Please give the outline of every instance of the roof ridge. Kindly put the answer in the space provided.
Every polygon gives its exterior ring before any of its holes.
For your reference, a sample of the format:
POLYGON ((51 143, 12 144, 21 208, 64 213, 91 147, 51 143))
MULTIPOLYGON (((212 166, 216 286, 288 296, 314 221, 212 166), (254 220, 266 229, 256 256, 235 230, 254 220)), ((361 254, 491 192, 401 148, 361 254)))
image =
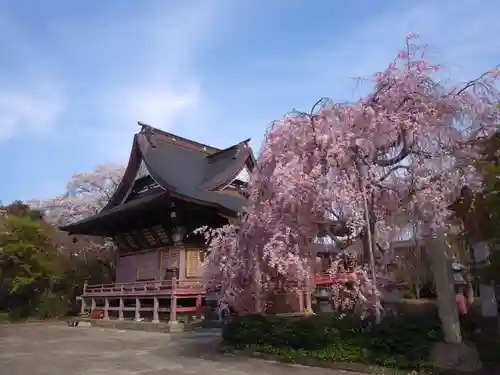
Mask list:
POLYGON ((160 135, 171 139, 168 139, 170 142, 178 140, 190 144, 194 146, 198 146, 202 149, 199 151, 207 151, 210 149, 215 153, 222 151, 221 149, 210 145, 199 142, 168 132, 167 132, 144 123, 138 120, 138 125, 142 127, 141 132, 145 132, 149 131, 157 135, 160 135), (207 149, 208 150, 203 150, 203 148, 207 149))
MULTIPOLYGON (((206 156, 209 161, 211 161, 216 158, 217 158, 234 149, 239 148, 242 146, 245 146, 250 140, 250 138, 235 144, 231 146, 224 149, 218 151, 212 154, 210 154, 206 156)), ((234 155, 236 156, 232 158, 234 158, 238 155, 234 155)))

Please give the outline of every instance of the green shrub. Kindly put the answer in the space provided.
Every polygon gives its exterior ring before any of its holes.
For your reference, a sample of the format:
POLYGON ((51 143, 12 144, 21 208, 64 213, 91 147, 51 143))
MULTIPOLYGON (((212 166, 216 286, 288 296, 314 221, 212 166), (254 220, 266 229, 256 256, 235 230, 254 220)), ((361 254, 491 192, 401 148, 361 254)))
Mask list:
POLYGON ((64 317, 68 312, 70 308, 71 302, 67 296, 61 295, 53 295, 51 296, 45 296, 41 298, 38 304, 36 314, 38 318, 43 319, 47 319, 60 317, 64 317))
POLYGON ((280 355, 290 360, 294 357, 309 357, 329 361, 352 362, 408 369, 421 369, 429 366, 430 345, 441 339, 439 320, 437 316, 406 314, 397 317, 388 317, 368 331, 363 328, 362 323, 357 317, 347 316, 340 318, 332 314, 296 317, 283 317, 256 315, 249 315, 235 319, 223 328, 223 346, 230 346, 235 349, 247 349, 280 355))

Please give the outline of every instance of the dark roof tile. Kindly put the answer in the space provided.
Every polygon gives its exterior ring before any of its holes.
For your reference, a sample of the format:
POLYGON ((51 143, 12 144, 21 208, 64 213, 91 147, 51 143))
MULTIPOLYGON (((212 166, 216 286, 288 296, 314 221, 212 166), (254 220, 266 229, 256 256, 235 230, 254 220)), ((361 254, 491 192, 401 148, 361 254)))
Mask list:
POLYGON ((240 211, 245 203, 245 198, 224 193, 218 191, 232 180, 246 166, 251 170, 255 162, 252 152, 247 140, 222 150, 167 133, 148 126, 143 126, 143 130, 135 135, 130 159, 122 181, 114 195, 101 213, 71 225, 60 228, 77 233, 78 227, 83 225, 87 227, 91 221, 128 209, 142 202, 141 197, 123 204, 133 185, 140 164, 143 160, 152 178, 167 192, 174 193, 182 197, 191 199, 216 206, 223 210, 234 214, 240 211))

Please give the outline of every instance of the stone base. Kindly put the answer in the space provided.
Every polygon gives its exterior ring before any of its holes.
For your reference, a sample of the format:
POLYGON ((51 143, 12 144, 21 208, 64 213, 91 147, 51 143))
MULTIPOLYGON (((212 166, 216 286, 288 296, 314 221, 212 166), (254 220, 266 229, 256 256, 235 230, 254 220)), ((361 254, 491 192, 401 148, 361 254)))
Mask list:
POLYGON ((168 325, 170 329, 170 332, 177 332, 184 331, 184 324, 182 324, 177 321, 170 321, 169 320, 168 325))
POLYGON ((452 370, 466 372, 473 372, 482 368, 482 363, 476 347, 470 343, 451 344, 449 343, 441 342, 434 345, 431 352, 431 356, 433 364, 436 368, 446 370, 452 370))
POLYGON ((475 329, 479 331, 480 335, 487 339, 498 339, 500 335, 500 329, 499 320, 497 316, 493 317, 482 317, 479 321, 478 327, 475 329))
POLYGON ((88 328, 92 327, 92 326, 91 322, 87 321, 83 321, 76 319, 72 319, 68 321, 68 326, 75 327, 84 328, 88 328))

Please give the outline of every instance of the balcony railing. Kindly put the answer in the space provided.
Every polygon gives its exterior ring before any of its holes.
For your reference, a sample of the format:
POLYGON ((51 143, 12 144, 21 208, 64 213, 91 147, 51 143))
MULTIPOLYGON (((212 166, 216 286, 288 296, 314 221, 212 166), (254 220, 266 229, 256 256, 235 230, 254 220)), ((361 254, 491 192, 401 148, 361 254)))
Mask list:
MULTIPOLYGON (((170 321, 176 321, 177 313, 191 313, 195 314, 199 312, 202 305, 202 299, 208 293, 200 279, 179 280, 175 278, 169 280, 156 281, 158 280, 92 285, 85 285, 82 296, 78 298, 81 302, 81 312, 85 313, 89 308, 91 312, 96 310, 101 311, 103 319, 109 319, 109 311, 118 311, 118 319, 123 319, 125 311, 135 311, 135 321, 140 321, 142 312, 153 312, 153 322, 159 322, 159 314, 163 312, 170 312, 170 321), (186 307, 177 305, 177 300, 188 299, 195 298, 196 302, 195 306, 186 307), (170 307, 160 307, 159 300, 164 299, 170 300, 170 307), (153 306, 147 305, 142 305, 143 300, 153 300, 153 306), (131 306, 124 303, 127 300, 135 300, 135 304, 131 306), (105 302, 103 307, 97 307, 96 303, 100 300, 105 302), (119 306, 112 306, 111 302, 119 300, 119 306)), ((314 279, 315 285, 321 289, 335 282, 327 273, 317 273, 314 279)), ((275 286, 280 288, 280 282, 275 286)))
POLYGON ((154 281, 144 281, 121 283, 90 285, 85 285, 83 292, 82 297, 123 297, 128 296, 133 297, 150 296, 195 295, 204 294, 205 290, 202 281, 198 279, 194 280, 178 280, 174 278, 170 280, 154 281))
MULTIPOLYGON (((124 297, 128 296, 132 297, 151 296, 169 296, 173 295, 182 296, 196 295, 205 294, 206 292, 201 279, 180 280, 174 278, 170 280, 156 281, 158 280, 120 283, 89 285, 85 285, 82 297, 124 297)), ((316 285, 325 285, 332 284, 334 281, 328 273, 317 273, 314 280, 316 285)))

